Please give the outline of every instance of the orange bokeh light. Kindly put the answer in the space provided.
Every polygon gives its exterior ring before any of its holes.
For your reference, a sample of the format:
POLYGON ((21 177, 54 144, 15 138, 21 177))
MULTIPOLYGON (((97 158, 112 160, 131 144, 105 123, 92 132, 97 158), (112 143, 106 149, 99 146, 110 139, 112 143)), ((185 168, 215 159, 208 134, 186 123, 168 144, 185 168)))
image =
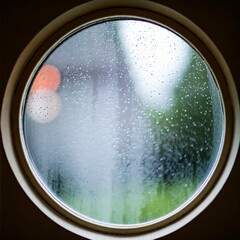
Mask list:
POLYGON ((52 65, 44 65, 40 70, 34 80, 33 84, 31 88, 31 93, 36 92, 34 91, 45 89, 54 91, 59 87, 61 80, 61 76, 60 72, 57 67, 56 67, 52 65))

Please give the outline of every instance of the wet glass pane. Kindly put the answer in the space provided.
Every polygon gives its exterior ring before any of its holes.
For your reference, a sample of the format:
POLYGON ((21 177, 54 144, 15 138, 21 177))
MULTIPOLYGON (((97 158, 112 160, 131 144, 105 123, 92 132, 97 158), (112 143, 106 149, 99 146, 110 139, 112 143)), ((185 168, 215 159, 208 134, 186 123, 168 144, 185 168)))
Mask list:
POLYGON ((186 42, 176 34, 161 26, 138 20, 115 20, 99 23, 78 31, 67 38, 50 53, 39 68, 28 91, 23 108, 23 133, 29 156, 29 162, 47 191, 80 215, 108 223, 125 224, 141 223, 165 216, 182 205, 198 191, 208 177, 215 164, 221 144, 224 121, 220 93, 210 71, 202 57, 186 42))

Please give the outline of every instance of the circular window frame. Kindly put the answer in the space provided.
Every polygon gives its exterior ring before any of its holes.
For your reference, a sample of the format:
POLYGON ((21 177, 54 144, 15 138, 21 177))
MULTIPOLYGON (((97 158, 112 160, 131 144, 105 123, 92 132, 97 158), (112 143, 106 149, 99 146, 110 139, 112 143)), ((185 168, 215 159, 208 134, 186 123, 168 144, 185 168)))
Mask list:
POLYGON ((101 236, 105 239, 121 238, 124 236, 145 239, 162 237, 176 230, 185 225, 194 218, 210 204, 220 191, 229 176, 237 154, 240 136, 239 132, 240 126, 238 119, 240 119, 238 97, 230 71, 222 55, 205 33, 189 20, 175 11, 157 3, 145 1, 124 1, 118 2, 105 0, 103 1, 95 1, 83 4, 63 14, 48 25, 29 43, 20 56, 11 74, 5 93, 2 107, 1 124, 3 144, 10 165, 19 183, 32 201, 51 219, 63 227, 81 236, 93 239, 101 236), (225 120, 224 135, 221 152, 216 165, 212 171, 210 179, 203 184, 196 197, 191 198, 181 209, 173 212, 165 218, 156 219, 143 224, 123 225, 107 224, 86 218, 79 218, 52 196, 45 191, 43 186, 30 166, 26 158, 27 154, 23 141, 22 130, 22 107, 27 90, 37 70, 49 53, 61 42, 72 33, 77 30, 103 21, 128 18, 143 20, 158 24, 172 30, 188 42, 206 61, 222 94, 223 108, 225 120))

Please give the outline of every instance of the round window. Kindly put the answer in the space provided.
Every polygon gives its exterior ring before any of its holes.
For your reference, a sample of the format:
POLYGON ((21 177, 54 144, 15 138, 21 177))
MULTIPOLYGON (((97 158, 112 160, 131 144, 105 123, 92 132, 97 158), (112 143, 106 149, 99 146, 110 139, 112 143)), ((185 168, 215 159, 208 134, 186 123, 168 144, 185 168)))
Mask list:
POLYGON ((114 8, 115 14, 104 13, 101 17, 89 13, 87 20, 78 16, 64 24, 63 30, 58 26, 35 53, 31 53, 26 67, 16 78, 20 84, 15 86, 16 96, 12 90, 13 101, 5 100, 5 108, 9 108, 10 114, 17 114, 18 121, 7 119, 4 124, 9 124, 8 133, 13 140, 14 156, 15 172, 21 172, 25 183, 31 191, 30 197, 43 209, 41 200, 35 200, 41 196, 53 210, 47 214, 60 224, 88 238, 88 233, 97 230, 103 233, 118 234, 139 234, 154 230, 158 236, 163 235, 162 231, 169 225, 176 225, 175 229, 190 221, 192 217, 186 218, 195 208, 196 214, 205 208, 209 195, 214 188, 220 189, 219 179, 226 178, 231 169, 234 159, 227 161, 233 139, 234 125, 229 124, 235 119, 231 101, 227 100, 230 93, 226 78, 217 61, 199 39, 169 17, 161 16, 160 20, 152 13, 143 13, 134 8, 134 14, 121 15, 123 9, 114 8), (184 223, 176 224, 184 218, 184 223))
POLYGON ((114 20, 95 24, 75 32, 48 54, 37 70, 22 105, 22 132, 28 155, 27 160, 46 191, 77 214, 108 223, 121 224, 133 224, 145 222, 165 216, 185 204, 191 198, 195 197, 203 185, 209 178, 218 160, 218 156, 224 134, 224 117, 220 92, 204 59, 187 43, 174 33, 159 25, 140 20, 114 20))

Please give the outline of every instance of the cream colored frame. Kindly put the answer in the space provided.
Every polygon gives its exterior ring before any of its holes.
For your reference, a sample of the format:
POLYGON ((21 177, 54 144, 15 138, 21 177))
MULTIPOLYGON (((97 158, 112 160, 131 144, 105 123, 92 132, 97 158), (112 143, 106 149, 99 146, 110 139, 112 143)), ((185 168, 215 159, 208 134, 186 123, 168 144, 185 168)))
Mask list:
POLYGON ((3 144, 10 165, 19 183, 32 201, 51 219, 63 227, 81 236, 91 239, 155 239, 173 232, 186 224, 194 218, 208 206, 216 196, 223 186, 229 175, 234 163, 239 145, 240 133, 240 125, 239 102, 233 79, 225 61, 213 42, 193 23, 180 14, 164 6, 153 2, 136 0, 132 1, 124 0, 120 1, 100 0, 83 4, 65 13, 45 27, 29 44, 21 54, 12 72, 5 92, 1 116, 1 125, 3 144), (133 18, 141 19, 165 26, 178 34, 194 47, 207 62, 210 68, 222 95, 225 121, 223 135, 222 148, 219 152, 219 158, 208 178, 202 187, 188 202, 172 213, 156 220, 140 224, 124 225, 107 224, 79 216, 65 206, 57 199, 46 191, 27 159, 28 154, 23 143, 22 126, 22 106, 29 85, 37 69, 54 47, 72 33, 77 30, 102 21, 122 18, 133 18))

